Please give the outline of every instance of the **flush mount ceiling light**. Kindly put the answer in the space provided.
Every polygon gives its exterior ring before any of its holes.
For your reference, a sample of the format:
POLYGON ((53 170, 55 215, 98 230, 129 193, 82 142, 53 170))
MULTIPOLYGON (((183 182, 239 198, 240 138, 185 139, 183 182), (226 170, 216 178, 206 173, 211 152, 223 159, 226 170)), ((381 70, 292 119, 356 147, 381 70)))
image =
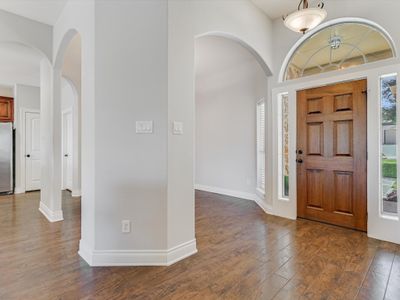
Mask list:
POLYGON ((320 1, 317 6, 318 7, 310 8, 309 5, 308 0, 301 0, 298 6, 298 10, 290 14, 283 18, 285 26, 291 30, 297 32, 305 34, 309 30, 313 29, 317 26, 326 18, 327 14, 326 10, 324 8, 324 2, 320 1))

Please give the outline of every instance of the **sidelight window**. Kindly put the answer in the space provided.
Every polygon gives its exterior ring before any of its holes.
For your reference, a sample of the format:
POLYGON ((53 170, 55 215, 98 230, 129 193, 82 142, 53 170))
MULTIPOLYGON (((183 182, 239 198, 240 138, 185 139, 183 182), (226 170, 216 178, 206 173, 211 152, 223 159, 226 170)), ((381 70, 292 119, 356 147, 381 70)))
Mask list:
POLYGON ((266 136, 265 127, 265 103, 262 99, 262 101, 258 102, 257 107, 257 188, 261 193, 265 194, 265 181, 266 183, 265 176, 265 134, 266 136))
POLYGON ((381 118, 381 179, 382 201, 381 210, 384 215, 397 215, 398 209, 398 204, 397 157, 397 74, 392 74, 390 75, 381 76, 380 83, 381 118))
POLYGON ((288 127, 289 101, 287 92, 279 95, 278 101, 279 103, 278 107, 280 119, 279 122, 279 149, 280 187, 280 194, 281 198, 288 198, 289 194, 289 134, 288 127))

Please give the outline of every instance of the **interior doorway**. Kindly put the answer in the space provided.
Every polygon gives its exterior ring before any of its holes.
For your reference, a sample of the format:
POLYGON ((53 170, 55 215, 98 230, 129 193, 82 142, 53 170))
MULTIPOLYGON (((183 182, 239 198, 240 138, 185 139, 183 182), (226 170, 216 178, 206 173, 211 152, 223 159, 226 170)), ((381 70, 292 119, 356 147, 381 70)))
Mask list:
POLYGON ((198 190, 226 195, 259 202, 263 201, 265 197, 265 173, 266 101, 268 78, 264 68, 250 48, 239 41, 228 37, 209 35, 196 38, 195 43, 195 189, 198 190))
POLYGON ((61 189, 66 191, 71 192, 72 197, 81 197, 81 100, 81 38, 79 33, 75 33, 65 50, 61 70, 62 75, 61 82, 61 146, 61 173, 62 177, 61 184, 61 189))
POLYGON ((25 186, 26 191, 31 191, 40 190, 41 186, 41 180, 40 145, 40 113, 36 112, 25 112, 24 116, 25 120, 25 169, 26 167, 25 176, 26 176, 25 181, 26 182, 25 186))
POLYGON ((367 80, 359 80, 328 86, 304 90, 297 92, 297 148, 296 152, 297 172, 297 212, 299 217, 319 221, 363 231, 367 231, 367 93, 367 80))
POLYGON ((67 190, 72 191, 73 185, 73 125, 72 110, 68 109, 68 110, 63 111, 62 118, 62 155, 63 159, 62 164, 63 173, 62 180, 62 186, 63 190, 67 190))

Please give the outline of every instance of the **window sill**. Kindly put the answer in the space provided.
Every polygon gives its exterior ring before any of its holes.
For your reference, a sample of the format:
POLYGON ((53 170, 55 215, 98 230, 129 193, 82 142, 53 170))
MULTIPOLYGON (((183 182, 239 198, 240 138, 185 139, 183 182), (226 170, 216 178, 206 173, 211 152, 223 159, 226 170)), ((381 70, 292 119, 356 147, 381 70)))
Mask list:
POLYGON ((396 215, 384 214, 380 214, 380 218, 391 221, 397 221, 395 222, 399 221, 399 217, 396 215))
POLYGON ((286 202, 289 202, 291 200, 287 197, 288 198, 284 197, 279 197, 278 200, 286 202))

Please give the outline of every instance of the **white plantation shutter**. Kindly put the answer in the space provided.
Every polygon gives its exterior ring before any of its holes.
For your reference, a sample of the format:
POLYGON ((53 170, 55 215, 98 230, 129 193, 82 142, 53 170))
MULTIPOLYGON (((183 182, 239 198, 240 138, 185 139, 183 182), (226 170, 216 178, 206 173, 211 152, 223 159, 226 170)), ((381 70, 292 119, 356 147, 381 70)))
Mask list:
POLYGON ((257 188, 264 192, 265 192, 265 103, 266 102, 262 101, 257 104, 257 188))

